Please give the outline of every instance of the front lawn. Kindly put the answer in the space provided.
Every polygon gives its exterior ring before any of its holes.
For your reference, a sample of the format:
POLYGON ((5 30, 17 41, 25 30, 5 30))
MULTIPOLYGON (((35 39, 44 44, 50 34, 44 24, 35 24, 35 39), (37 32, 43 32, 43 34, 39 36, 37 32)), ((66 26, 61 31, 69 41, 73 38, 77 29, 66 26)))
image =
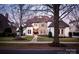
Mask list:
POLYGON ((54 38, 50 38, 46 36, 38 36, 38 41, 52 41, 53 39, 54 38))
POLYGON ((31 41, 33 38, 33 36, 25 36, 24 39, 28 41, 31 41))
MULTIPOLYGON (((23 40, 17 40, 13 37, 0 37, 0 41, 31 41, 33 38, 33 36, 25 36, 24 35, 23 40)), ((59 38, 60 42, 79 42, 79 38, 59 38)), ((47 36, 38 36, 38 40, 36 41, 53 41, 54 39, 55 38, 50 38, 47 36)))
POLYGON ((14 37, 0 37, 0 41, 19 41, 22 40, 27 41, 31 41, 33 37, 34 36, 24 36, 23 39, 17 40, 19 39, 15 40, 17 39, 14 37))
POLYGON ((60 38, 60 42, 79 42, 79 38, 60 38))
MULTIPOLYGON (((79 38, 59 38, 60 42, 79 42, 79 38)), ((47 37, 43 36, 45 37, 41 36, 39 36, 38 39, 38 41, 53 41, 54 39, 55 38, 50 38, 46 36, 47 37)))
POLYGON ((0 37, 0 41, 10 41, 14 40, 14 37, 0 37))

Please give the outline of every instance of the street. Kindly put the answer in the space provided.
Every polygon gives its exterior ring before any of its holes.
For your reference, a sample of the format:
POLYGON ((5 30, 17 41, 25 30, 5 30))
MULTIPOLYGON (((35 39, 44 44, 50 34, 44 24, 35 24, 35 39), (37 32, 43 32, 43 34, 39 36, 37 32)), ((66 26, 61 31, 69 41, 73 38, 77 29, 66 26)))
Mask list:
POLYGON ((47 43, 0 43, 0 54, 78 54, 79 52, 79 47, 78 49, 79 44, 74 44, 76 43, 71 44, 67 43, 68 44, 64 44, 64 46, 60 47, 53 47, 52 45, 52 47, 47 43))
POLYGON ((47 49, 0 49, 0 54, 78 54, 79 53, 79 49, 65 49, 59 50, 61 49, 57 50, 47 49))

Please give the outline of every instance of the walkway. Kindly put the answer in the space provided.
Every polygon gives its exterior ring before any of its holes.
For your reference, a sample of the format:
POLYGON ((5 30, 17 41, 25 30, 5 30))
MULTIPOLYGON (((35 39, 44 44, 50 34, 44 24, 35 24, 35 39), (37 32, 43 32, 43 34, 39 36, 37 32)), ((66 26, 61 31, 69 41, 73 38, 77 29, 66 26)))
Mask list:
MULTIPOLYGON (((0 41, 0 43, 52 43, 52 41, 0 41)), ((68 44, 79 44, 79 42, 61 42, 59 43, 68 44)))

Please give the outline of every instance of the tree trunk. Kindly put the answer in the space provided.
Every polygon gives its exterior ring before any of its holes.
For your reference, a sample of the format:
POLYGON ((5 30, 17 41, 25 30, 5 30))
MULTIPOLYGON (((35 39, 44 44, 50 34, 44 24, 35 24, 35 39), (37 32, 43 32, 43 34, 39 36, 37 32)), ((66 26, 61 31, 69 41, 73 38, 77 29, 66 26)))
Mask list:
POLYGON ((23 9, 23 4, 19 4, 20 12, 20 36, 24 35, 23 34, 23 30, 22 23, 22 17, 23 13, 22 15, 23 9))
POLYGON ((55 4, 53 5, 54 15, 54 39, 53 44, 59 44, 59 6, 61 5, 57 4, 55 4))

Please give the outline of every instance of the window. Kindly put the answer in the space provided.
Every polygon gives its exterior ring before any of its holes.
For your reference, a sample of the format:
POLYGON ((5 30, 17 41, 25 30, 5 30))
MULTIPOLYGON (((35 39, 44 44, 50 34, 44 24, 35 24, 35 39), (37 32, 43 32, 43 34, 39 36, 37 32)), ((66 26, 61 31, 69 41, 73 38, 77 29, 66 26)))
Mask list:
POLYGON ((59 35, 61 31, 59 28, 59 35))
POLYGON ((47 32, 45 30, 41 30, 41 34, 45 34, 47 32))
POLYGON ((63 34, 63 29, 61 29, 61 34, 63 34))
POLYGON ((44 31, 44 35, 46 33, 45 29, 44 31))
POLYGON ((28 34, 31 34, 31 30, 28 30, 28 34))
POLYGON ((41 35, 43 33, 41 30, 41 35))
POLYGON ((37 26, 36 22, 34 25, 35 26, 37 26))
POLYGON ((40 25, 43 27, 44 27, 44 24, 40 25))

